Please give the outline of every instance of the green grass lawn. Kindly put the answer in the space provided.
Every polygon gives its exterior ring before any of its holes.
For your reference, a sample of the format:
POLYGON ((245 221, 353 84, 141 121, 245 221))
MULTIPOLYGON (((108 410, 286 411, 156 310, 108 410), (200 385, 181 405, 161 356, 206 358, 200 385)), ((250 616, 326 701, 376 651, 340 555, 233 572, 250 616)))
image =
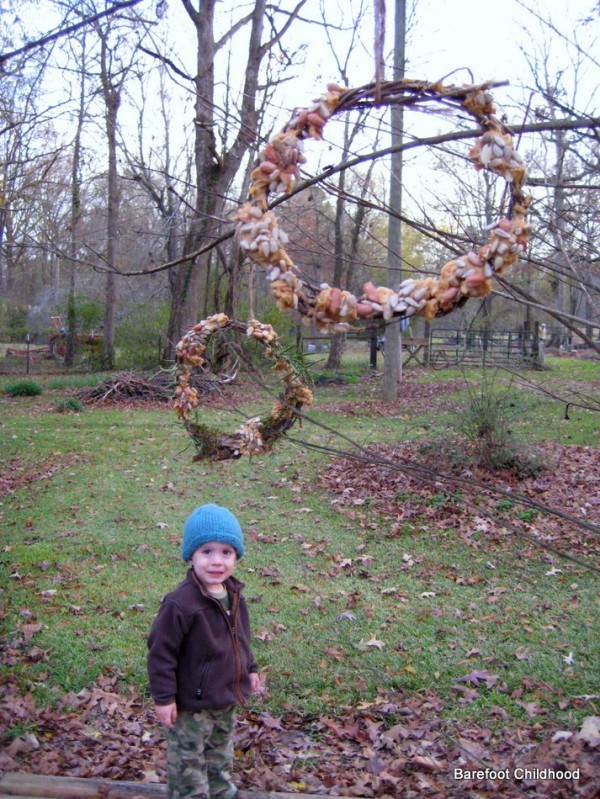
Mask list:
MULTIPOLYGON (((77 691, 109 671, 139 689, 145 687, 145 636, 162 596, 182 578, 185 568, 179 557, 180 530, 186 517, 197 504, 215 501, 237 512, 247 534, 247 554, 238 567, 252 613, 256 655, 266 678, 268 693, 253 703, 272 712, 340 712, 390 693, 435 690, 442 699, 444 716, 489 724, 506 717, 548 728, 572 726, 591 711, 581 697, 597 694, 600 681, 600 640, 598 624, 598 575, 574 563, 554 561, 555 575, 545 550, 524 551, 522 544, 508 535, 489 540, 465 510, 454 528, 439 529, 423 516, 395 525, 367 503, 343 513, 318 480, 329 459, 310 446, 348 448, 340 433, 364 445, 446 435, 456 427, 456 407, 465 403, 469 392, 453 389, 436 411, 414 413, 407 406, 394 418, 327 410, 327 406, 377 397, 376 383, 317 386, 310 415, 327 429, 306 421, 291 434, 299 443, 282 441, 265 457, 212 464, 195 462, 185 433, 170 410, 94 408, 79 414, 56 414, 55 404, 70 384, 47 385, 40 398, 15 398, 0 394, 0 437, 5 475, 35 477, 0 496, 1 558, 1 613, 4 643, 0 679, 17 682, 23 692, 33 692, 40 703, 54 702, 57 692, 77 691)), ((598 414, 575 407, 566 427, 561 402, 519 388, 515 430, 522 438, 598 447, 598 414)), ((600 363, 561 360, 544 373, 529 373, 527 378, 561 390, 600 381, 600 363)), ((226 427, 237 427, 239 415, 210 409, 203 420, 226 427)), ((426 382, 461 379, 458 373, 416 371, 411 378, 426 382)), ((249 404, 240 410, 256 416, 259 405, 249 404)))

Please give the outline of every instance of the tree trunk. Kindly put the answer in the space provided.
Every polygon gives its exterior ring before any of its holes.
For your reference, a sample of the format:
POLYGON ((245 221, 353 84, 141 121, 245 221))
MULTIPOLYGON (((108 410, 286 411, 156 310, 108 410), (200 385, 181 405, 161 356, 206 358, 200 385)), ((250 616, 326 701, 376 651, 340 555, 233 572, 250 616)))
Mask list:
MULTIPOLYGON (((275 33, 267 43, 261 44, 267 0, 256 0, 249 20, 250 28, 248 57, 245 65, 241 107, 237 112, 238 134, 228 151, 219 153, 214 132, 217 122, 214 112, 215 71, 214 62, 218 49, 231 39, 237 30, 236 25, 216 43, 214 37, 214 13, 217 0, 199 0, 196 8, 190 0, 181 1, 196 30, 197 50, 197 73, 195 79, 195 169, 196 191, 195 217, 186 241, 186 252, 192 252, 209 243, 217 237, 219 220, 226 215, 225 199, 249 147, 253 146, 256 140, 259 116, 256 104, 259 87, 258 77, 262 59, 294 21, 305 0, 300 0, 280 31, 275 33)), ((180 266, 175 281, 169 330, 176 343, 178 335, 198 320, 198 313, 201 306, 201 289, 203 282, 208 288, 206 279, 210 261, 207 253, 180 266)))
POLYGON ((117 270, 116 247, 118 230, 119 197, 117 159, 117 121, 122 83, 124 79, 123 74, 119 79, 119 84, 115 84, 109 71, 108 60, 108 33, 104 31, 101 35, 101 78, 106 114, 105 118, 106 124, 108 156, 107 191, 107 226, 106 263, 107 273, 106 278, 102 357, 104 367, 110 369, 114 368, 115 354, 115 336, 117 291, 116 276, 117 270))
MULTIPOLYGON (((556 179, 553 200, 551 223, 551 232, 555 249, 554 254, 555 272, 551 281, 553 293, 553 306, 555 311, 563 314, 566 310, 567 284, 567 271, 568 265, 564 253, 565 206, 564 167, 566 151, 565 131, 557 131, 555 140, 556 160, 556 179)), ((566 343, 567 337, 566 328, 555 319, 551 333, 550 346, 559 347, 566 343)))
POLYGON ((78 244, 78 230, 81 217, 81 144, 84 118, 85 104, 85 35, 82 40, 82 64, 79 107, 73 149, 73 155, 71 179, 71 201, 69 255, 70 263, 68 304, 67 311, 67 328, 65 358, 65 366, 73 367, 75 361, 77 338, 76 285, 76 268, 78 244))
MULTIPOLYGON (((338 191, 336 203, 336 211, 334 223, 334 263, 333 286, 340 288, 343 281, 345 256, 344 249, 344 213, 346 182, 346 173, 343 169, 339 174, 338 185, 338 191)), ((334 333, 331 337, 331 343, 325 369, 331 371, 339 371, 341 360, 345 347, 346 337, 344 333, 334 333)), ((346 119, 344 136, 345 144, 342 156, 342 161, 348 151, 350 137, 349 132, 349 123, 346 119)))
MULTIPOLYGON (((392 214, 389 218, 388 225, 388 286, 396 288, 402 280, 402 250, 400 213, 402 202, 402 168, 403 158, 401 150, 391 155, 391 169, 389 203, 392 214)), ((385 402, 393 402, 397 399, 399 382, 402 378, 402 348, 399 322, 392 322, 387 325, 385 336, 385 356, 383 386, 383 393, 385 402)), ((395 0, 395 18, 394 61, 393 80, 404 79, 405 67, 406 0, 395 0)), ((396 105, 391 108, 391 146, 399 146, 403 139, 403 106, 396 105)))

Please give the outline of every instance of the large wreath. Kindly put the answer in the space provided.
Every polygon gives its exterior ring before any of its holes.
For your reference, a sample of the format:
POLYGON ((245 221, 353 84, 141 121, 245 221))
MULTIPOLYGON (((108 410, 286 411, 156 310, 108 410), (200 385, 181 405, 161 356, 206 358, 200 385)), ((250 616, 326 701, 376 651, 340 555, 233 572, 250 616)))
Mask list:
MULTIPOLYGON (((531 232, 526 218, 531 197, 524 195, 526 168, 516 148, 511 130, 499 120, 489 90, 494 83, 458 87, 420 81, 405 80, 349 89, 330 82, 327 91, 306 108, 296 108, 287 125, 259 152, 247 201, 234 215, 240 247, 256 265, 266 270, 272 293, 280 309, 295 310, 322 329, 347 330, 358 320, 405 318, 414 315, 430 319, 450 313, 473 297, 483 297, 492 291, 492 279, 516 262, 525 249, 531 232), (510 196, 507 213, 487 229, 487 240, 480 246, 445 263, 438 278, 406 279, 395 289, 366 282, 361 296, 327 284, 314 285, 301 277, 286 249, 288 238, 268 204, 269 195, 290 194, 301 178, 300 167, 305 163, 304 140, 322 139, 324 127, 331 117, 341 112, 368 107, 393 105, 416 106, 434 102, 467 112, 480 126, 482 133, 468 153, 477 170, 486 169, 505 178, 510 196)), ((250 337, 267 344, 267 351, 283 374, 284 389, 268 417, 249 419, 235 434, 224 434, 189 420, 198 403, 198 394, 190 383, 193 370, 205 365, 205 350, 210 337, 224 328, 240 329, 240 324, 219 313, 195 325, 176 347, 178 384, 175 408, 197 446, 197 458, 221 459, 264 452, 293 424, 301 408, 313 399, 304 377, 283 353, 273 329, 254 320, 245 326, 250 337)))

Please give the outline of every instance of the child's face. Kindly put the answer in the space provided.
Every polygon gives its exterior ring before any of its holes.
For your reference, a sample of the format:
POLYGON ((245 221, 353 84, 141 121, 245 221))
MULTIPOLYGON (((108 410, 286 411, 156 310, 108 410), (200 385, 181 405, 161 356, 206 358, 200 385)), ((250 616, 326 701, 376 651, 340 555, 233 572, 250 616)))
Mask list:
POLYGON ((233 573, 237 559, 237 554, 234 548, 229 545, 216 542, 209 542, 196 549, 192 557, 192 564, 198 578, 209 588, 213 586, 219 586, 233 573))

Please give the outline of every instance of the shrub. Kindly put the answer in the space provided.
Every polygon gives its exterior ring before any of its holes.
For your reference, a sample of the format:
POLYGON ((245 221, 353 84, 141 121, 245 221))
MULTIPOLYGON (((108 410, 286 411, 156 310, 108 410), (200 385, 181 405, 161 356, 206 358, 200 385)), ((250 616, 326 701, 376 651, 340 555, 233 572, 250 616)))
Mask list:
POLYGON ((70 397, 68 398, 63 398, 57 402, 57 411, 60 413, 64 413, 71 412, 80 413, 84 411, 85 407, 82 402, 78 399, 74 397, 70 397))
POLYGON ((2 321, 3 334, 3 338, 7 338, 9 341, 22 342, 27 331, 27 312, 23 308, 11 306, 3 303, 0 309, 0 317, 2 321))
POLYGON ((469 401, 461 419, 460 429, 464 436, 473 444, 477 461, 479 465, 492 471, 507 469, 521 479, 537 475, 543 471, 542 463, 533 449, 513 439, 512 423, 517 415, 519 402, 515 394, 507 389, 497 390, 492 380, 485 373, 478 390, 469 388, 469 401))
POLYGON ((166 330, 169 316, 169 308, 167 303, 160 303, 154 302, 130 308, 125 318, 121 320, 117 328, 116 337, 117 361, 120 368, 143 370, 152 369, 159 365, 163 343, 162 333, 166 330))
POLYGON ((37 396, 42 394, 43 389, 36 381, 30 380, 23 380, 7 385, 5 389, 5 393, 11 396, 37 396))
POLYGON ((494 462, 505 451, 511 434, 510 423, 512 416, 511 411, 514 406, 508 393, 498 393, 494 388, 485 375, 478 392, 469 387, 469 402, 461 418, 461 430, 465 437, 475 445, 479 461, 483 465, 494 467, 494 462))
MULTIPOLYGON (((74 299, 73 311, 76 322, 75 331, 82 333, 88 333, 100 327, 103 321, 103 305, 100 301, 85 295, 76 295, 74 299)), ((60 312, 64 320, 69 320, 69 301, 68 297, 61 307, 60 312)))

